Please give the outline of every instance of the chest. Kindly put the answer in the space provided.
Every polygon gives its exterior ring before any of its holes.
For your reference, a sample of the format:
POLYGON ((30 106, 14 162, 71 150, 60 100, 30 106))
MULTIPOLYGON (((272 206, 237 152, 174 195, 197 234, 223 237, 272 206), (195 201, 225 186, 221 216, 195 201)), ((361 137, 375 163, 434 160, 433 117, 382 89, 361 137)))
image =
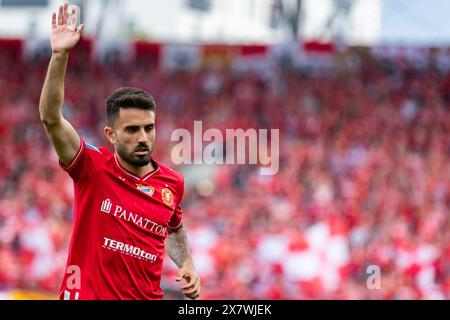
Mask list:
POLYGON ((110 172, 103 172, 99 178, 97 183, 92 186, 98 190, 96 198, 100 206, 100 212, 107 223, 113 222, 125 228, 132 228, 162 236, 166 236, 169 222, 176 208, 177 198, 176 190, 175 186, 162 179, 155 177, 146 181, 138 181, 110 172))

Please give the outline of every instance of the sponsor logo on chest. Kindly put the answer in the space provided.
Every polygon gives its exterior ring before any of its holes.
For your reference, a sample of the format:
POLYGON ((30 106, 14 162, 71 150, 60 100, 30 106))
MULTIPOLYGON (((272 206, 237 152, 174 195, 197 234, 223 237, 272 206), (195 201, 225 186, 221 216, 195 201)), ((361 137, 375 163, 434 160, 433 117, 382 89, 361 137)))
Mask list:
POLYGON ((114 251, 115 252, 119 252, 123 254, 131 256, 140 260, 144 260, 153 263, 157 260, 157 255, 151 254, 140 248, 123 242, 111 239, 104 237, 103 247, 114 251))
POLYGON ((167 228, 149 219, 143 217, 130 211, 119 205, 112 203, 110 199, 106 199, 102 202, 100 210, 102 214, 110 214, 117 218, 139 226, 148 230, 152 233, 158 235, 163 236, 167 236, 167 228))
POLYGON ((155 190, 154 189, 154 188, 150 186, 146 186, 141 184, 136 184, 138 190, 150 196, 152 196, 153 195, 155 190))

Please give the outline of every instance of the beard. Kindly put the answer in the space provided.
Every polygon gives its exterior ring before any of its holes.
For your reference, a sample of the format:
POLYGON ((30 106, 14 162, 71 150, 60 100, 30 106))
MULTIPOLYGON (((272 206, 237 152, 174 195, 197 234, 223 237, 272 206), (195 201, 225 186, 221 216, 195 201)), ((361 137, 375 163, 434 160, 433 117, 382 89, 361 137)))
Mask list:
POLYGON ((140 145, 137 147, 131 152, 127 152, 126 147, 118 142, 116 144, 116 151, 125 162, 132 166, 138 167, 142 167, 148 165, 151 161, 151 156, 153 149, 152 147, 148 147, 147 145, 140 145), (148 153, 144 155, 138 155, 134 153, 137 149, 140 151, 148 151, 148 153))

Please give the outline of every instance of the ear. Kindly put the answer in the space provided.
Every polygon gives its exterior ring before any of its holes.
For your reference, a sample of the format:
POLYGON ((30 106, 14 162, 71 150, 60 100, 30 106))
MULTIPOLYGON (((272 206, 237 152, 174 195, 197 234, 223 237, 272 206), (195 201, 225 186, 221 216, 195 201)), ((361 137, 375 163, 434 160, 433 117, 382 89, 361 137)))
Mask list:
POLYGON ((106 137, 111 144, 115 145, 116 141, 116 136, 114 130, 110 127, 105 127, 104 129, 104 133, 106 137))

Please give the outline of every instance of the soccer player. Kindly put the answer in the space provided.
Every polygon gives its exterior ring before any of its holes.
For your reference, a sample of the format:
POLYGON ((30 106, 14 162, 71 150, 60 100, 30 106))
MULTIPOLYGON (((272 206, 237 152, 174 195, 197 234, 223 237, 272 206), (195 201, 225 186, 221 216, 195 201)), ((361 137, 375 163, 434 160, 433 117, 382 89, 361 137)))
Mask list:
POLYGON ((200 294, 200 279, 195 269, 188 245, 187 236, 182 224, 182 212, 180 206, 184 188, 184 181, 182 175, 156 161, 152 156, 155 139, 155 101, 146 91, 135 88, 120 88, 108 98, 106 105, 107 126, 104 130, 106 137, 115 148, 113 155, 104 147, 96 148, 82 140, 73 127, 62 115, 62 107, 64 99, 64 80, 70 51, 80 39, 84 26, 76 27, 77 13, 73 8, 69 19, 69 6, 66 2, 59 10, 59 14, 53 13, 51 40, 52 55, 43 87, 39 106, 40 116, 47 134, 59 158, 60 166, 73 178, 75 195, 74 206, 74 227, 71 239, 66 271, 59 291, 60 299, 159 299, 164 296, 160 284, 165 249, 180 270, 175 280, 182 281, 181 291, 187 298, 196 299, 200 294))

